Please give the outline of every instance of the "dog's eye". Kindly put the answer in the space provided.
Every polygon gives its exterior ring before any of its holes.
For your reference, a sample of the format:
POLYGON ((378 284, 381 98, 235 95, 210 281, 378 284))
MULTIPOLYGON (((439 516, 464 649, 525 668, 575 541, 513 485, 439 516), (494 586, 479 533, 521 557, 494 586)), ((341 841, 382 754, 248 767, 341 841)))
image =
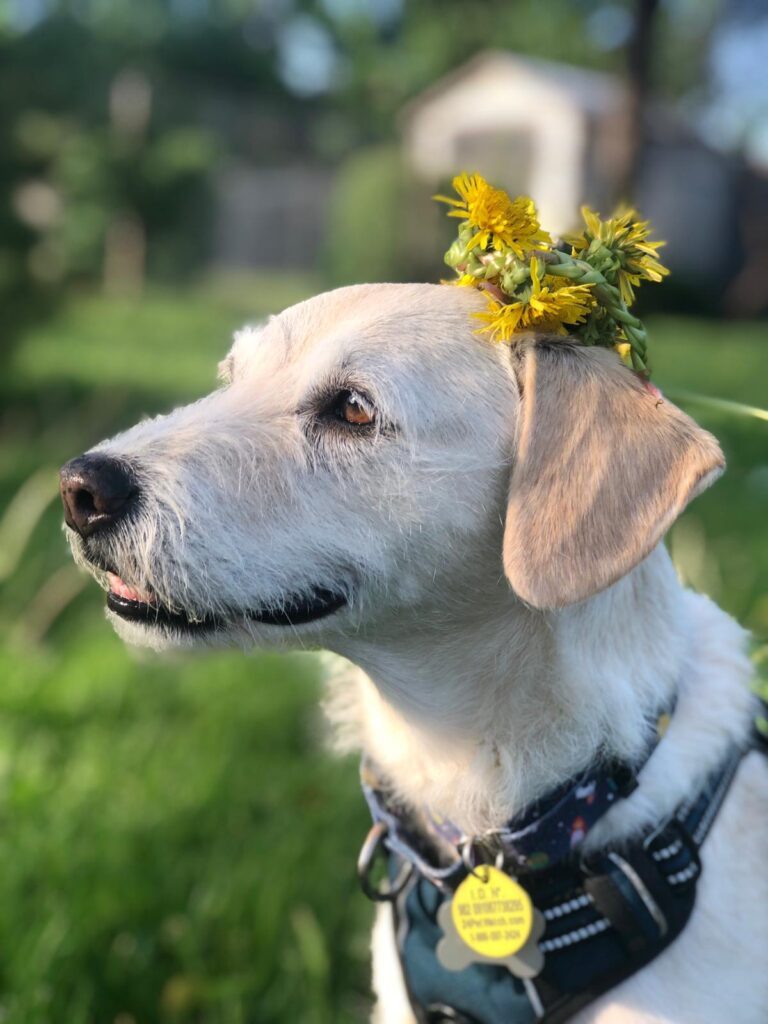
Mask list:
POLYGON ((338 418, 355 427, 362 427, 372 425, 375 421, 375 410, 369 401, 359 393, 350 389, 340 393, 337 397, 334 410, 338 418))

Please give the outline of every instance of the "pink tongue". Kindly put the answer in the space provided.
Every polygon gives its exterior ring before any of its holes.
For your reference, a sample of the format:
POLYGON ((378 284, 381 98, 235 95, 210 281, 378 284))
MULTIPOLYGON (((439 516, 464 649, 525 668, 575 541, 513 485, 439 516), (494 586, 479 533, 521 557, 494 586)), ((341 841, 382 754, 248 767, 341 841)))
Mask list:
POLYGON ((113 593, 128 600, 144 603, 151 603, 151 598, 150 596, 127 584, 118 576, 112 573, 107 573, 110 590, 113 593))

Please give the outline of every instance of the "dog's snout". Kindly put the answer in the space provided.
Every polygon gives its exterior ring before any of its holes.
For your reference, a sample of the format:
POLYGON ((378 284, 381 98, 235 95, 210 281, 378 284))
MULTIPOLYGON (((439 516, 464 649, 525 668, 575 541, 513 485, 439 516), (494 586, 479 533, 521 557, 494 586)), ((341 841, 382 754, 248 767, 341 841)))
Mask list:
POLYGON ((66 523, 82 536, 86 537, 111 526, 124 516, 138 494, 138 488, 129 467, 117 459, 96 453, 77 457, 63 466, 60 472, 60 491, 63 503, 66 523))

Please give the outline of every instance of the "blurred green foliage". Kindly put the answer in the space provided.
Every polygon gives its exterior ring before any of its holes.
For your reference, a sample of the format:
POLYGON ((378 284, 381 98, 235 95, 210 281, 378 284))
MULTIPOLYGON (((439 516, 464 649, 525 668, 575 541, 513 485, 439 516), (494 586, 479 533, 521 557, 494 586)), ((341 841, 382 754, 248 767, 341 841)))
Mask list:
POLYGON ((176 90, 167 87, 174 70, 156 63, 152 71, 143 71, 141 54, 131 36, 118 40, 63 13, 43 20, 34 30, 18 35, 0 32, 0 192, 0 290, 5 312, 4 341, 8 343, 16 323, 38 318, 70 282, 98 280, 109 274, 109 249, 134 244, 135 273, 169 276, 200 266, 206 227, 207 175, 216 154, 213 138, 200 124, 191 123, 176 90))
MULTIPOLYGON (((5 440, 0 463, 0 623, 0 805, 4 821, 0 839, 0 1009, 7 1024, 93 1024, 230 1024, 299 1021, 320 1024, 365 1020, 369 1005, 368 931, 372 912, 354 880, 354 858, 368 823, 353 764, 326 754, 317 703, 319 666, 309 657, 246 656, 232 653, 170 659, 127 652, 102 619, 103 595, 71 565, 61 532, 54 480, 57 464, 118 428, 209 390, 233 328, 315 291, 315 280, 283 275, 201 287, 193 293, 153 290, 141 304, 92 296, 70 299, 53 320, 26 333, 0 382, 5 440)), ((768 540, 763 529, 768 491, 767 424, 711 412, 702 406, 691 410, 721 438, 730 462, 727 475, 693 505, 671 532, 671 550, 683 574, 764 636, 768 634, 768 540)), ((649 324, 658 383, 760 402, 763 328, 660 317, 649 324)))
MULTIPOLYGON (((238 157, 256 167, 298 162, 342 168, 336 197, 334 217, 342 235, 328 246, 329 278, 336 281, 352 267, 369 264, 386 278, 408 272, 390 228, 402 182, 388 150, 362 147, 390 146, 397 135, 397 117, 409 99, 481 49, 491 46, 589 66, 619 69, 624 59, 619 45, 595 33, 602 21, 631 11, 630 0, 608 4, 602 0, 517 0, 511 2, 439 0, 407 5, 393 0, 296 0, 286 3, 243 4, 240 0, 30 0, 0 0, 0 297, 5 315, 0 343, 7 348, 26 324, 47 314, 70 285, 103 281, 136 290, 145 277, 167 281, 192 276, 210 259, 213 173, 238 157), (353 226, 357 215, 381 230, 381 247, 353 226)), ((693 5, 677 1, 661 8, 657 41, 659 86, 678 93, 696 81, 716 7, 712 0, 693 5)))
POLYGON ((406 188, 405 174, 397 147, 380 145, 364 148, 346 161, 336 178, 329 215, 329 233, 327 268, 330 284, 341 285, 351 282, 393 280, 393 269, 399 267, 407 271, 409 261, 405 257, 402 219, 393 215, 393 211, 402 209, 406 188))

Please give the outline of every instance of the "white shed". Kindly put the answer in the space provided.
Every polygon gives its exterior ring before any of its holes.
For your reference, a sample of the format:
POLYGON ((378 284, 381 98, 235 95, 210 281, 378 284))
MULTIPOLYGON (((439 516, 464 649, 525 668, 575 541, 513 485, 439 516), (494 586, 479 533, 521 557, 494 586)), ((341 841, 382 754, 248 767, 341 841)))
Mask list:
POLYGON ((602 207, 614 202, 612 183, 619 179, 626 155, 626 94, 622 81, 615 76, 499 51, 483 52, 418 96, 403 112, 404 151, 409 170, 417 179, 433 186, 460 171, 477 172, 515 194, 526 193, 535 197, 542 222, 555 232, 567 231, 577 222, 579 205, 586 200, 602 207))

